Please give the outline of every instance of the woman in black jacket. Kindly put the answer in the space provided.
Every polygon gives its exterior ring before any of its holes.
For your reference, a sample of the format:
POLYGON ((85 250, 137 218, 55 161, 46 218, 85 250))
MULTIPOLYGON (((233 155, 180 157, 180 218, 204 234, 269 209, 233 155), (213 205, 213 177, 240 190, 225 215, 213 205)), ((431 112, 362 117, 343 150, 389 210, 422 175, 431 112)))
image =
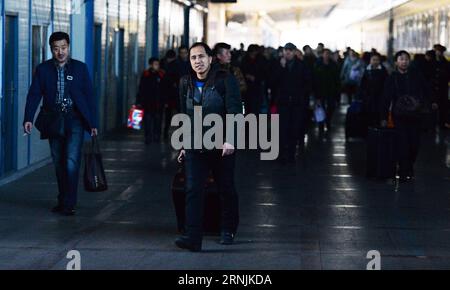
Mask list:
MULTIPOLYGON (((396 53, 394 59, 395 59, 396 69, 386 80, 384 88, 384 95, 382 117, 382 126, 386 126, 389 112, 392 112, 397 135, 396 141, 399 170, 398 174, 401 182, 411 180, 414 176, 414 172, 413 167, 418 154, 420 133, 421 113, 430 109, 431 97, 429 86, 420 71, 410 69, 410 54, 403 50, 396 53)), ((435 109, 438 107, 434 101, 431 108, 435 109)))
POLYGON ((379 127, 381 119, 381 114, 383 99, 383 90, 385 81, 388 75, 387 71, 381 63, 381 56, 377 53, 373 53, 370 58, 370 64, 366 68, 361 81, 359 93, 363 102, 363 106, 364 110, 367 120, 367 125, 370 127, 379 127))

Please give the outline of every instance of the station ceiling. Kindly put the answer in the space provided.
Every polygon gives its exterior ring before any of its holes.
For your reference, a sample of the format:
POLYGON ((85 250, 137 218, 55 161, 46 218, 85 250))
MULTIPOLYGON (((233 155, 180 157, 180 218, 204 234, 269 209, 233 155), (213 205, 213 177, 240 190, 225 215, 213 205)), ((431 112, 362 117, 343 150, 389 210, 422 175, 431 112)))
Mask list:
POLYGON ((320 26, 328 26, 332 27, 345 26, 357 21, 372 17, 387 11, 392 8, 410 1, 408 0, 237 0, 237 3, 231 4, 226 4, 227 16, 229 20, 238 22, 247 20, 252 17, 255 13, 272 21, 280 29, 297 27, 320 26))

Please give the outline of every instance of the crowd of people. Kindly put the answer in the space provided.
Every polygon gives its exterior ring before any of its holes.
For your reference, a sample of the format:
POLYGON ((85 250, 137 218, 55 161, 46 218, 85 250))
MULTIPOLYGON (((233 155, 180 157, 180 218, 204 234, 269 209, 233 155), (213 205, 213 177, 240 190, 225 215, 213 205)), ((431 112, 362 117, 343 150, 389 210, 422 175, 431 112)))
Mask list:
MULTIPOLYGON (((253 44, 249 45, 245 52, 243 43, 238 50, 225 43, 217 43, 212 51, 213 55, 213 65, 229 71, 238 81, 245 114, 262 114, 276 111, 280 117, 280 161, 284 163, 295 162, 296 149, 299 144, 302 149, 305 133, 311 121, 312 109, 319 105, 325 110, 325 121, 317 123, 320 131, 331 130, 334 112, 338 105, 344 103, 340 96, 346 96, 349 105, 355 100, 362 102, 365 125, 375 127, 383 126, 387 120, 387 112, 392 110, 392 99, 396 93, 395 90, 407 85, 397 81, 392 84, 401 86, 393 88, 389 79, 395 78, 402 63, 407 66, 406 71, 420 75, 420 79, 412 81, 412 91, 416 91, 416 86, 423 88, 427 106, 431 107, 441 129, 450 128, 448 96, 449 65, 444 55, 446 48, 438 43, 424 54, 415 54, 413 60, 408 53, 396 55, 391 61, 375 49, 359 54, 349 46, 344 52, 330 50, 320 42, 314 50, 307 44, 300 49, 291 43, 277 49, 253 44), (407 65, 403 59, 402 55, 407 55, 407 65)), ((170 120, 174 113, 180 111, 179 98, 179 82, 182 76, 191 73, 188 48, 183 46, 178 49, 178 57, 174 50, 168 50, 161 61, 155 58, 150 58, 149 69, 142 74, 137 101, 148 113, 145 118, 146 143, 160 140, 161 129, 164 128, 163 137, 168 138, 170 120)), ((416 126, 421 127, 420 120, 416 120, 416 126)), ((400 128, 403 121, 398 121, 400 128)), ((407 124, 414 123, 410 119, 407 124)))

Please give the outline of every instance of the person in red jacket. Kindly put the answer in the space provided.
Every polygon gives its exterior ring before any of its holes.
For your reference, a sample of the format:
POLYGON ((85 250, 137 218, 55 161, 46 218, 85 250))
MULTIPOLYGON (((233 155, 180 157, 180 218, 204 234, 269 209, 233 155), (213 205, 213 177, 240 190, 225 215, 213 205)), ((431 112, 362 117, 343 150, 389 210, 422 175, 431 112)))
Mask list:
POLYGON ((164 73, 160 68, 160 63, 159 59, 153 57, 149 59, 149 69, 145 70, 142 75, 140 80, 139 89, 136 101, 136 105, 141 106, 144 110, 144 119, 145 141, 146 145, 152 142, 160 142, 162 113, 164 101, 163 102, 164 90, 164 85, 163 83, 164 73))

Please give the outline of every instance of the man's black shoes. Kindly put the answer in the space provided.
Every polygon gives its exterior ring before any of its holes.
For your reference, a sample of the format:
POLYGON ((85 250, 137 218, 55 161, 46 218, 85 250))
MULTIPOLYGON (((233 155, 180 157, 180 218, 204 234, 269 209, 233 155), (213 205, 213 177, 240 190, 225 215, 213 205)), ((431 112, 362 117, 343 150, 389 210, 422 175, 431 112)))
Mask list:
POLYGON ((220 244, 225 245, 229 245, 233 244, 234 240, 234 234, 230 232, 221 232, 221 235, 220 244))
POLYGON ((51 211, 51 212, 56 213, 58 213, 64 216, 74 216, 75 214, 75 210, 73 209, 64 208, 62 205, 58 205, 54 207, 53 207, 51 211))
POLYGON ((195 242, 190 239, 186 236, 181 236, 175 240, 175 244, 180 248, 189 250, 193 252, 197 252, 201 251, 201 242, 195 242))

